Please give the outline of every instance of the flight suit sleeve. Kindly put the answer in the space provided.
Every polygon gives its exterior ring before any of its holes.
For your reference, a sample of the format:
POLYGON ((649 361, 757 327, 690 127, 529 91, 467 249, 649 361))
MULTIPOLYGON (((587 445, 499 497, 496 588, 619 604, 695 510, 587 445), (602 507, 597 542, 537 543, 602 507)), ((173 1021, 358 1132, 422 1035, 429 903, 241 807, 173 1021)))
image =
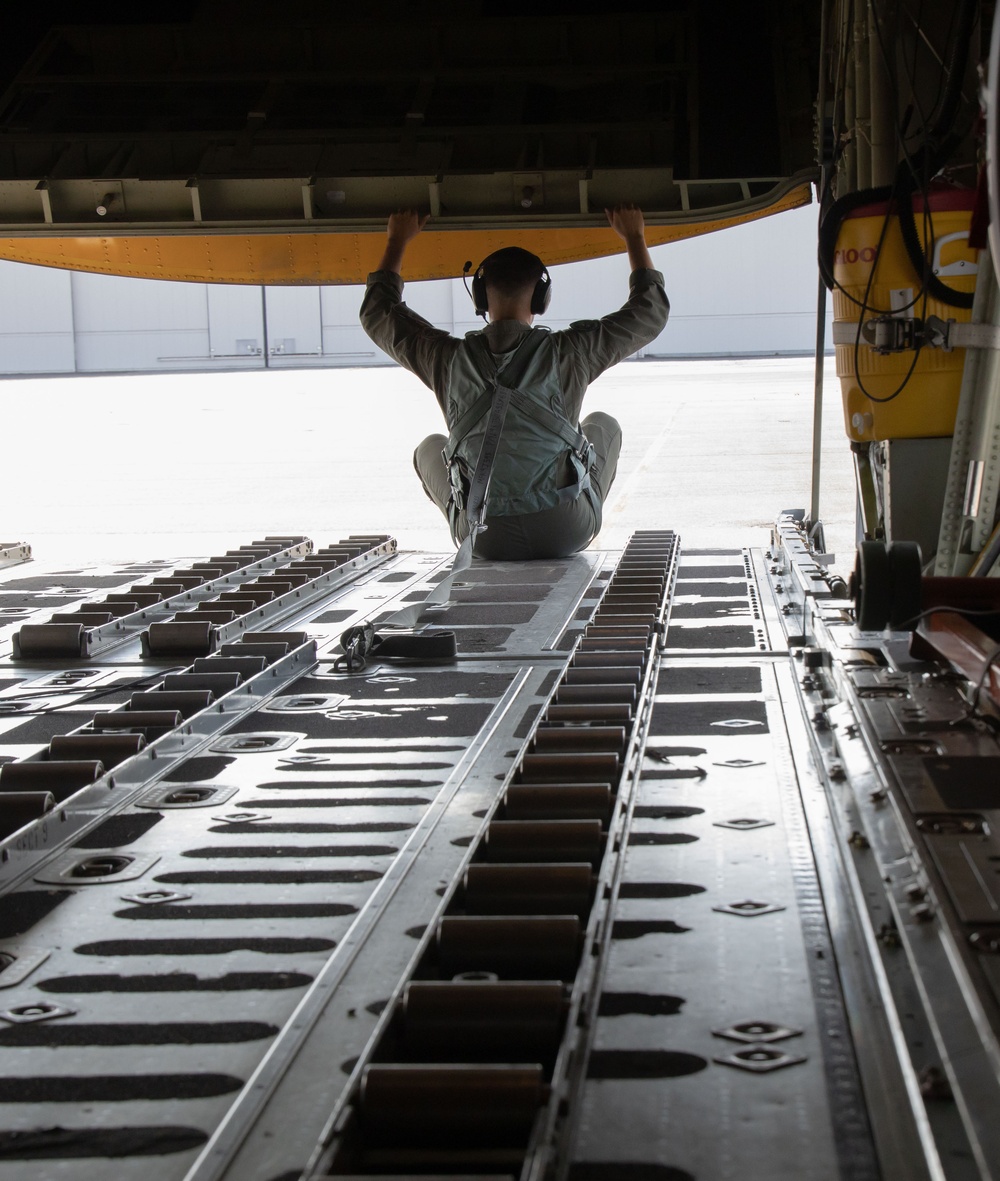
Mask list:
MULTIPOLYGON (((564 389, 580 390, 580 401, 587 386, 609 368, 656 338, 665 326, 669 312, 669 302, 665 293, 663 274, 659 271, 642 268, 631 272, 629 298, 619 310, 598 320, 574 322, 568 329, 556 334, 564 365, 568 370, 564 375, 564 389)), ((571 417, 580 410, 567 405, 567 411, 571 417)))
POLYGON ((398 363, 412 372, 435 392, 442 406, 447 383, 447 377, 455 350, 460 342, 445 331, 437 328, 407 306, 402 300, 403 280, 394 271, 377 271, 369 274, 360 312, 360 321, 365 331, 375 344, 398 363))

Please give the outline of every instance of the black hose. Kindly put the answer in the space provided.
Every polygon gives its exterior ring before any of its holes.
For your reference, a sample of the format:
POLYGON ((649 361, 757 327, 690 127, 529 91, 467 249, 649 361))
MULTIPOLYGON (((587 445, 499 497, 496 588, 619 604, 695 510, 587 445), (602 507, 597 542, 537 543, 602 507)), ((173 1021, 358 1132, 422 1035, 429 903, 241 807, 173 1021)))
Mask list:
POLYGON ((977 0, 962 0, 956 33, 945 69, 947 81, 939 113, 920 150, 910 159, 900 162, 893 185, 867 189, 845 195, 830 206, 819 227, 818 259, 821 276, 829 290, 835 287, 834 266, 836 243, 844 218, 864 205, 887 202, 895 198, 904 248, 925 293, 948 306, 969 309, 973 303, 973 294, 956 290, 945 284, 932 272, 915 223, 912 198, 919 185, 918 175, 932 176, 943 167, 961 139, 951 131, 957 115, 964 75, 964 61, 968 51, 977 11, 977 0))

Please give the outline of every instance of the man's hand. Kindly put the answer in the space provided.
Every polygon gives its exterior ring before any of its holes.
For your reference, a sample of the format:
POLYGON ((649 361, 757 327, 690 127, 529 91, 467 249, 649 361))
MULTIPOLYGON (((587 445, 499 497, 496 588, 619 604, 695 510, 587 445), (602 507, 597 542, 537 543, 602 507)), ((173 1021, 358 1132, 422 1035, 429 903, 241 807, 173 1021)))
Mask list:
POLYGON ((637 237, 644 240, 644 218, 641 210, 633 204, 623 204, 604 210, 610 225, 621 238, 626 242, 637 237))
POLYGON ((429 219, 429 214, 421 214, 416 210, 400 210, 390 215, 387 227, 387 236, 390 241, 405 245, 421 232, 429 219))
POLYGON ((387 241, 384 253, 377 269, 400 273, 404 254, 407 244, 421 232, 429 218, 429 214, 421 214, 416 210, 398 210, 389 216, 387 227, 387 241))
POLYGON ((625 242, 630 264, 633 270, 644 268, 655 269, 645 243, 644 232, 644 219, 641 209, 629 202, 605 210, 608 221, 614 231, 625 242))

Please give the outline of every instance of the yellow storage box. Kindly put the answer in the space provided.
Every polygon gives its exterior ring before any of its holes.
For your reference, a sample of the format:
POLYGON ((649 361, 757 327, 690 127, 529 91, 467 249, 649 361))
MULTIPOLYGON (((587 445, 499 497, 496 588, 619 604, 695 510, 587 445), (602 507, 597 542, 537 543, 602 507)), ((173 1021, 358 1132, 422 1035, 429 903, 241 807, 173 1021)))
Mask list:
MULTIPOLYGON (((913 350, 881 355, 863 342, 857 350, 852 343, 836 345, 836 368, 841 382, 846 432, 851 441, 950 436, 953 432, 966 350, 921 349, 910 378, 896 398, 884 402, 904 381, 914 360, 913 350)), ((832 294, 835 321, 856 324, 886 314, 969 322, 972 312, 945 304, 920 292, 920 281, 906 252, 897 216, 890 213, 881 247, 879 243, 887 219, 886 204, 861 207, 845 218, 837 238, 833 271, 837 286, 832 294), (873 264, 876 272, 869 287, 873 264)), ((914 196, 914 218, 921 243, 932 259, 932 268, 945 284, 960 292, 972 292, 976 279, 976 253, 967 243, 975 193, 969 189, 946 189, 931 194, 927 206, 919 195, 914 196)))

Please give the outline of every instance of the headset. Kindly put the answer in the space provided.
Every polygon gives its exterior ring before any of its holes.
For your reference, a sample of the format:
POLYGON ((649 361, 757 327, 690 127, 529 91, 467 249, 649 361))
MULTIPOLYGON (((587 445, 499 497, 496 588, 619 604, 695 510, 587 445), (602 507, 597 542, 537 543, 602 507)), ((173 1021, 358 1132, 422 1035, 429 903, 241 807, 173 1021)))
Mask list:
MULTIPOLYGON (((491 254, 480 263, 472 278, 470 294, 477 314, 485 319, 488 311, 488 302, 485 273, 493 254, 491 254)), ((543 264, 542 274, 536 283, 531 296, 530 310, 533 315, 543 315, 548 309, 551 299, 551 279, 543 264)), ((470 260, 463 268, 463 279, 467 275, 472 265, 470 260)))

